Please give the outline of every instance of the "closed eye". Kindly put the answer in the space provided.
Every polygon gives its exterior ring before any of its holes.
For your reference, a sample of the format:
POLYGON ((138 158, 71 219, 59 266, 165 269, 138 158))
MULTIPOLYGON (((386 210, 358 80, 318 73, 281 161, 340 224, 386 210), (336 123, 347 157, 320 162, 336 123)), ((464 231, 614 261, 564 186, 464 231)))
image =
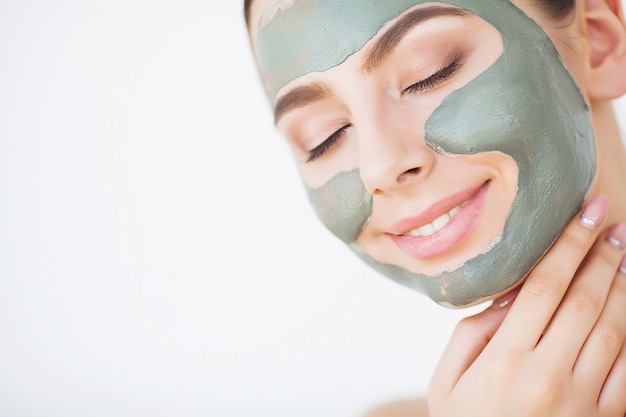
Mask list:
POLYGON ((401 92, 403 95, 408 94, 417 94, 430 91, 434 89, 442 82, 450 78, 458 69, 462 63, 461 59, 457 58, 453 62, 439 70, 427 78, 411 85, 401 92))
POLYGON ((320 144, 314 148, 309 151, 309 156, 306 162, 312 162, 321 157, 325 154, 342 139, 345 135, 347 128, 351 126, 349 123, 336 131, 332 134, 320 144))

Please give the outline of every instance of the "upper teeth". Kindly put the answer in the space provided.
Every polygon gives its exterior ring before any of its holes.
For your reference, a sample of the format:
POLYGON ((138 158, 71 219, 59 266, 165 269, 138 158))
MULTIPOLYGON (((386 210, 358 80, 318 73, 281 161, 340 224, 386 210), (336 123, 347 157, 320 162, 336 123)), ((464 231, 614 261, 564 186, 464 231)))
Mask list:
POLYGON ((453 217, 468 203, 465 202, 453 208, 436 219, 433 222, 412 230, 408 232, 405 236, 429 236, 435 233, 443 228, 449 221, 453 217))

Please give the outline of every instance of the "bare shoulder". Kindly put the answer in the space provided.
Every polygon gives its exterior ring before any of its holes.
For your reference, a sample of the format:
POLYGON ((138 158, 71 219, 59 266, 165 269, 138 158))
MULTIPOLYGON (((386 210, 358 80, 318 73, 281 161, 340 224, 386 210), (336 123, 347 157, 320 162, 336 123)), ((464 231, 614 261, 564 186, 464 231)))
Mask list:
POLYGON ((427 404, 425 398, 412 398, 410 399, 403 399, 383 404, 371 410, 362 417, 428 417, 427 404))

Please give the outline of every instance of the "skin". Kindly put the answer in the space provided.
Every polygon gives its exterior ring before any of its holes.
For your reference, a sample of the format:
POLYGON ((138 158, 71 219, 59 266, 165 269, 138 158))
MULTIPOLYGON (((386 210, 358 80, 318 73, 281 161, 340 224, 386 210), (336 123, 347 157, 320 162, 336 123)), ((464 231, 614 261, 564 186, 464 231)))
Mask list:
MULTIPOLYGON (((595 199, 584 209, 598 219, 595 229, 584 226, 576 215, 549 251, 533 269, 517 294, 510 294, 496 301, 494 305, 509 301, 504 308, 494 307, 460 322, 442 356, 429 388, 428 407, 430 416, 623 416, 626 412, 626 351, 623 346, 626 335, 626 275, 615 272, 624 258, 624 251, 609 243, 605 237, 624 238, 624 226, 612 226, 625 218, 626 204, 623 181, 626 176, 626 157, 610 101, 626 92, 626 30, 620 3, 607 0, 577 1, 575 11, 563 21, 554 21, 526 1, 515 1, 516 5, 540 24, 551 38, 589 105, 596 140, 598 169, 590 195, 602 194, 610 197, 610 208, 606 198, 595 199)), ((267 1, 257 0, 252 9, 253 23, 267 1)), ((251 23, 251 39, 254 46, 255 27, 251 23)), ((388 417, 403 415, 390 410, 388 417)), ((424 410, 415 410, 415 415, 426 415, 424 410)))
MULTIPOLYGON (((610 102, 614 98, 621 96, 626 89, 626 80, 622 75, 620 48, 623 25, 620 1, 600 1, 598 16, 589 16, 583 4, 579 4, 574 17, 568 16, 564 22, 554 21, 532 5, 530 0, 517 0, 512 2, 543 28, 554 44, 565 65, 575 80, 589 106, 596 143, 598 166, 595 180, 588 195, 605 194, 611 198, 612 203, 606 218, 609 224, 619 221, 626 210, 626 197, 619 179, 626 177, 626 154, 620 138, 619 127, 610 102), (616 10, 619 16, 612 18, 607 10, 616 10)), ((256 47, 256 36, 260 16, 271 1, 267 0, 254 0, 251 6, 249 27, 250 39, 253 52, 256 47)))
MULTIPOLYGON (((432 4, 401 0, 369 10, 342 6, 347 15, 362 12, 355 20, 363 22, 397 4, 391 15, 404 11, 361 47, 367 32, 351 40, 351 24, 335 25, 337 3, 315 3, 322 11, 317 18, 309 1, 298 1, 276 14, 271 6, 258 33, 258 58, 270 99, 276 96, 278 127, 295 147, 306 148, 316 124, 348 124, 340 144, 318 159, 301 165, 311 201, 323 223, 374 268, 394 280, 423 292, 442 305, 458 308, 484 301, 513 287, 548 249, 569 219, 580 206, 593 178, 595 158, 592 130, 585 103, 577 87, 562 64, 550 40, 537 25, 507 1, 476 3, 460 0, 459 4, 473 13, 441 3, 436 10, 432 4), (441 16, 417 23, 391 51, 371 65, 371 52, 411 13, 436 13, 441 16), (406 233, 432 221, 465 201, 469 204, 441 232, 427 238, 407 237, 406 233), (425 92, 405 94, 403 88, 453 62, 455 75, 425 92), (322 99, 281 112, 282 104, 305 88, 322 84, 331 91, 322 99), (325 42, 326 25, 348 39, 336 47, 335 37, 325 42), (293 29, 284 45, 285 34, 296 20, 303 34, 293 29), (316 183, 328 173, 337 174, 320 186, 316 183), (302 42, 308 45, 306 58, 300 58, 302 42), (321 38, 318 52, 309 39, 321 38), (472 13, 491 17, 489 23, 472 13)), ((357 26, 374 32, 380 25, 377 20, 357 26)))
MULTIPOLYGON (((624 258, 624 251, 608 243, 605 234, 593 244, 601 228, 589 229, 576 217, 565 230, 563 235, 542 261, 533 270, 512 305, 502 308, 493 307, 478 315, 464 320, 459 324, 435 372, 429 388, 428 404, 430 416, 495 416, 499 415, 522 416, 623 416, 626 412, 626 399, 623 394, 626 386, 626 349, 623 344, 626 333, 626 274, 615 274, 615 268, 624 258), (563 257, 570 259, 570 265, 561 261, 563 257)), ((608 199, 594 200, 589 206, 608 206, 608 199)), ((623 235, 625 226, 621 223, 619 232, 612 228, 610 235, 623 235)))

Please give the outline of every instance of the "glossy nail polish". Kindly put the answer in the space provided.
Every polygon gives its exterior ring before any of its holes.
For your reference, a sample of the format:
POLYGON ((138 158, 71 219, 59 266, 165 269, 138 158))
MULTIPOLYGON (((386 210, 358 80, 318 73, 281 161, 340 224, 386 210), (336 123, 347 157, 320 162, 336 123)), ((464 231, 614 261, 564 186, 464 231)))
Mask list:
POLYGON ((623 249, 626 243, 626 225, 620 223, 612 227, 606 239, 609 243, 619 249, 623 249))
POLYGON ((609 198, 603 195, 598 195, 593 198, 587 206, 581 216, 580 220, 582 225, 590 229, 594 229, 597 228, 604 218, 608 210, 609 206, 609 198))

